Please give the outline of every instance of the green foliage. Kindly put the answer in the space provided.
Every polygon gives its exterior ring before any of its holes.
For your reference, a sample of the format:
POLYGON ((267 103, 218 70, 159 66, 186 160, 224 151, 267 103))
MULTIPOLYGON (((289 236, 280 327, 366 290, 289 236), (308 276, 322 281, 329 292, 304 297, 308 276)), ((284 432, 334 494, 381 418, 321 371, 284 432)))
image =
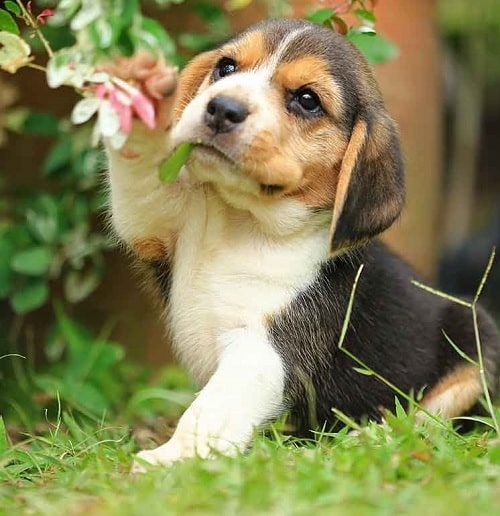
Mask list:
POLYGON ((398 50, 396 46, 384 37, 376 33, 375 28, 376 18, 373 11, 367 8, 364 1, 354 0, 345 4, 342 10, 339 8, 323 8, 312 11, 306 16, 308 20, 343 34, 356 46, 368 61, 373 64, 379 64, 394 59, 398 54, 398 50), (355 15, 359 22, 359 26, 349 27, 343 17, 347 12, 351 12, 355 15))
POLYGON ((457 61, 469 69, 474 76, 478 76, 485 85, 491 87, 495 93, 500 82, 500 63, 498 57, 498 43, 500 36, 500 3, 496 0, 484 0, 472 4, 467 0, 441 0, 437 5, 437 18, 449 49, 456 54, 457 61))
POLYGON ((53 184, 52 191, 23 190, 17 194, 16 203, 5 203, 0 224, 0 297, 9 299, 12 307, 18 313, 25 313, 37 309, 49 300, 49 285, 55 280, 62 281, 65 300, 74 303, 80 301, 90 295, 100 283, 104 270, 103 253, 112 246, 109 239, 94 227, 93 218, 102 212, 103 200, 98 188, 98 175, 101 159, 98 149, 87 146, 88 130, 72 130, 65 121, 59 121, 47 113, 24 111, 14 116, 15 124, 11 121, 11 127, 28 134, 54 137, 55 141, 41 166, 44 176, 53 184))
POLYGON ((11 14, 10 13, 0 8, 0 30, 2 30, 16 34, 19 34, 20 32, 16 23, 11 14))
MULTIPOLYGON (((98 2, 88 2, 80 0, 62 0, 58 5, 53 17, 52 16, 49 25, 62 27, 69 25, 76 37, 77 45, 68 52, 75 59, 93 62, 103 57, 112 57, 118 54, 130 55, 142 48, 146 49, 156 54, 161 53, 169 58, 175 55, 175 44, 158 22, 142 14, 140 10, 140 2, 136 0, 110 0, 98 2)), ((166 5, 171 2, 157 2, 166 5)))
POLYGON ((220 6, 208 1, 198 1, 193 6, 193 11, 202 22, 206 26, 207 30, 202 32, 185 32, 180 35, 178 43, 192 55, 201 52, 208 50, 219 44, 227 38, 230 33, 229 20, 226 12, 220 6))
POLYGON ((0 413, 5 414, 10 422, 17 421, 29 430, 44 422, 43 413, 55 414, 62 410, 71 412, 78 421, 88 418, 97 421, 105 415, 119 416, 123 422, 135 419, 150 420, 156 411, 166 411, 177 416, 192 400, 192 388, 185 374, 174 368, 170 368, 161 373, 157 373, 154 385, 149 382, 150 371, 148 367, 126 361, 123 348, 105 335, 109 332, 104 330, 100 335, 94 335, 84 326, 68 316, 59 303, 55 307, 55 323, 46 336, 43 346, 47 366, 40 372, 19 355, 8 355, 0 358, 0 375, 5 392, 0 399, 0 413))
POLYGON ((399 52, 396 46, 386 38, 378 34, 350 31, 347 36, 347 37, 361 52, 370 63, 375 64, 379 64, 393 59, 398 56, 399 52))

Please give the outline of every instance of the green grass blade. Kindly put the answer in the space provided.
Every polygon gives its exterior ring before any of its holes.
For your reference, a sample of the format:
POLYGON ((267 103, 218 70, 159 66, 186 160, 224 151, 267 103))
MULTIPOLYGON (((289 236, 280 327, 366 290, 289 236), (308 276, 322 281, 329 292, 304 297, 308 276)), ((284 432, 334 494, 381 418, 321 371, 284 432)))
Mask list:
POLYGON ((479 363, 475 361, 460 349, 447 334, 443 329, 442 332, 446 340, 461 357, 468 362, 477 367, 479 367, 479 363))

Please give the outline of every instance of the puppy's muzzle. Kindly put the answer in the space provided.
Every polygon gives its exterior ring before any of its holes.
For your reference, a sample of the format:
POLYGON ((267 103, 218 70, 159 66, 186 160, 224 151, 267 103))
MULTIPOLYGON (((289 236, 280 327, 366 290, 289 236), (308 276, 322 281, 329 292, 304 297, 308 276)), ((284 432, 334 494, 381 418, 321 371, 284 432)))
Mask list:
POLYGON ((249 113, 247 107, 238 101, 226 96, 216 96, 208 102, 204 120, 206 125, 216 133, 226 133, 233 130, 247 118, 249 113))

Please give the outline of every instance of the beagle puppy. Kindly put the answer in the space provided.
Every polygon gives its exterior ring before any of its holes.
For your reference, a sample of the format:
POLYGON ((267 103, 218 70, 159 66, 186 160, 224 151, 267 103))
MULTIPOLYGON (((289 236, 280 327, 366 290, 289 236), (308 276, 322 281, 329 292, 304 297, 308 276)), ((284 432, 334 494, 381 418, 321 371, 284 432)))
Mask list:
MULTIPOLYGON (((397 130, 387 111, 370 68, 357 50, 343 37, 323 27, 299 20, 273 20, 259 23, 221 47, 195 57, 182 72, 175 92, 157 103, 163 124, 154 131, 137 124, 122 151, 107 148, 113 225, 119 236, 148 270, 162 301, 162 316, 180 360, 200 386, 200 392, 180 420, 172 439, 156 449, 141 452, 133 470, 141 472, 144 462, 167 465, 189 457, 239 453, 249 446, 254 430, 288 410, 299 435, 335 423, 334 407, 356 420, 383 418, 383 411, 394 407, 396 393, 387 385, 356 370, 357 363, 339 349, 339 340, 356 274, 363 263, 343 347, 405 393, 422 396, 420 403, 429 412, 449 419, 473 409, 483 393, 478 368, 461 357, 446 340, 444 331, 469 358, 478 358, 470 310, 412 285, 415 272, 374 238, 397 219, 403 207, 405 195, 403 163, 397 130), (197 143, 178 177, 171 185, 158 180, 158 169, 172 150, 185 142, 197 143)), ((480 309, 478 319, 489 388, 495 392, 500 360, 500 341, 492 320, 480 309)), ((171 73, 160 64, 149 69, 149 85, 171 73)), ((135 76, 140 82, 146 75, 136 70, 135 76)))

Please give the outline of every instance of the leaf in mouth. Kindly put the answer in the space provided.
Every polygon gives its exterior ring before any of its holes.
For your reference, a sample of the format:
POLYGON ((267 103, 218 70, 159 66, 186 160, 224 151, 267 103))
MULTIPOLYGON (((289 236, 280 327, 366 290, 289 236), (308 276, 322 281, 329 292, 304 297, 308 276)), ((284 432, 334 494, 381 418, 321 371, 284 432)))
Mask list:
POLYGON ((181 143, 160 167, 159 174, 160 181, 168 183, 174 181, 178 175, 181 169, 195 145, 194 143, 181 143))

